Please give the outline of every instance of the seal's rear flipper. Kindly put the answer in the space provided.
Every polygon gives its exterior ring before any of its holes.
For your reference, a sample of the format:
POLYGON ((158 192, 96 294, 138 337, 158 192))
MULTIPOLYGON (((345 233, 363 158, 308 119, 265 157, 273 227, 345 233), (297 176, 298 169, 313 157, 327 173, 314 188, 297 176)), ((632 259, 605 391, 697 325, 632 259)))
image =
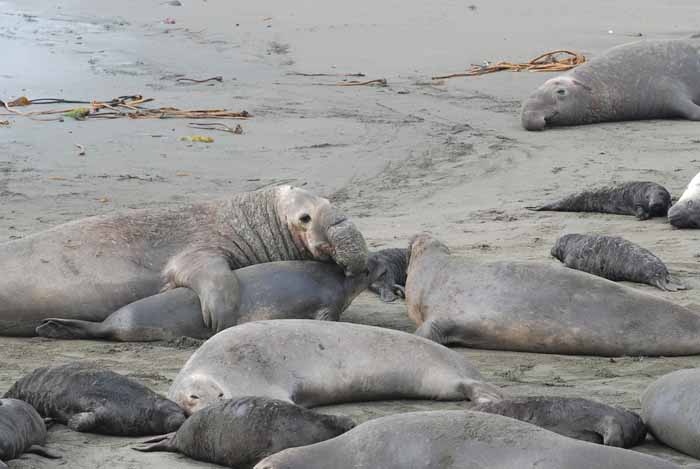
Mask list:
POLYGON ((669 277, 665 279, 654 279, 651 283, 658 288, 665 291, 670 291, 672 292, 691 289, 687 286, 676 279, 672 277, 669 277))
POLYGON ((46 448, 42 446, 38 445, 33 445, 24 452, 26 453, 31 453, 35 454, 51 459, 62 459, 62 456, 52 452, 46 448))
POLYGON ((547 209, 541 206, 526 206, 525 209, 532 211, 542 211, 547 209))
POLYGON ((155 452, 159 451, 178 452, 174 444, 176 432, 173 432, 168 434, 155 437, 145 441, 138 446, 132 447, 133 450, 144 452, 155 452))
POLYGON ((86 321, 64 319, 50 318, 44 320, 36 329, 36 334, 39 336, 58 339, 90 339, 103 338, 103 335, 98 332, 101 323, 86 321))

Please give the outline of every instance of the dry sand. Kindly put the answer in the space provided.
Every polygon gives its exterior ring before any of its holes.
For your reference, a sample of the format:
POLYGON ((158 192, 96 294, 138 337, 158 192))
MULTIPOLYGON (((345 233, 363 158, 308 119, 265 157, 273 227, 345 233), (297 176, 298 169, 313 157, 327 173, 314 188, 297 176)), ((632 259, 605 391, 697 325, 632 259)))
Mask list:
MULTIPOLYGON (((521 101, 550 74, 505 73, 431 83, 431 75, 457 71, 485 60, 524 61, 550 49, 569 48, 594 56, 611 46, 637 39, 680 37, 697 31, 700 6, 695 0, 596 0, 577 2, 490 0, 312 2, 204 0, 181 0, 182 7, 158 0, 80 1, 0 0, 0 99, 22 96, 104 100, 126 94, 144 94, 161 107, 246 109, 256 117, 243 123, 243 136, 187 129, 187 120, 132 120, 41 122, 16 117, 0 129, 0 240, 14 239, 73 219, 129 207, 164 206, 287 182, 330 196, 351 213, 373 247, 404 246, 410 235, 427 229, 445 241, 460 255, 493 259, 550 260, 549 249, 560 232, 576 231, 621 234, 658 254, 693 290, 672 294, 635 286, 700 310, 699 231, 674 231, 661 218, 641 223, 632 217, 528 212, 524 208, 584 187, 634 179, 656 180, 678 197, 698 168, 698 123, 680 121, 618 123, 532 133, 520 129, 517 112, 521 101), (387 78, 389 87, 336 87, 337 77, 301 77, 290 73, 365 73, 366 79, 387 78), (174 81, 179 74, 196 79, 222 75, 223 83, 184 86, 174 81), (213 144, 188 144, 178 138, 196 133, 213 136, 213 144), (79 156, 76 144, 84 145, 86 156, 79 156)), ((461 350, 488 378, 512 393, 581 396, 638 409, 640 392, 656 377, 678 368, 700 366, 700 358, 609 359, 461 350)), ((0 391, 34 367, 88 358, 140 379, 162 393, 195 347, 0 338, 0 391)), ((64 454, 63 467, 108 469, 214 467, 171 454, 140 454, 128 448, 134 440, 74 433, 59 425, 50 432, 50 445, 64 454)), ((412 330, 401 303, 386 305, 365 294, 349 308, 344 320, 412 330)), ((419 409, 457 408, 461 405, 424 402, 383 402, 329 408, 363 420, 395 412, 419 409)), ((650 442, 637 449, 693 466, 700 463, 650 442)), ((10 463, 11 468, 55 467, 59 464, 32 456, 10 463)))

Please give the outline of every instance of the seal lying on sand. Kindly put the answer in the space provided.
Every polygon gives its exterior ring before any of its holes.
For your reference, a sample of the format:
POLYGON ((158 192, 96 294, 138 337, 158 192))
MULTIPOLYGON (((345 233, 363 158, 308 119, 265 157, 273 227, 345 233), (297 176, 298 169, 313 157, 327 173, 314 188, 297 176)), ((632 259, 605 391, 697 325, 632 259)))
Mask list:
POLYGON ((558 239, 551 251, 552 256, 564 263, 567 267, 579 270, 614 281, 628 281, 648 284, 666 291, 685 290, 687 287, 672 279, 663 261, 649 251, 636 244, 619 237, 596 235, 568 234, 558 239))
POLYGON ((158 293, 163 288, 187 287, 196 292, 202 306, 203 322, 210 328, 218 318, 227 316, 239 303, 238 280, 233 270, 250 265, 283 260, 332 260, 343 267, 348 274, 359 274, 367 270, 367 248, 363 236, 352 223, 326 200, 301 189, 283 186, 253 192, 237 194, 222 200, 177 208, 134 210, 115 215, 94 217, 66 224, 16 241, 0 244, 0 264, 4 268, 0 280, 0 335, 34 335, 36 327, 47 317, 101 321, 124 305, 158 293))
POLYGON ((8 467, 3 461, 15 459, 24 453, 34 453, 50 458, 61 458, 41 446, 46 442, 47 434, 46 428, 43 420, 32 406, 20 400, 12 399, 0 399, 0 469, 7 469, 8 467))
POLYGON ((480 373, 459 354, 432 342, 403 332, 365 325, 296 319, 251 322, 230 328, 212 337, 195 352, 175 378, 168 395, 189 414, 221 400, 249 396, 259 396, 277 399, 307 407, 349 402, 388 399, 421 399, 491 401, 501 398, 498 388, 482 381, 480 373))
POLYGON ((406 291, 406 299, 409 315, 419 327, 415 333, 443 344, 456 344, 478 348, 564 354, 610 356, 667 356, 700 354, 700 315, 658 297, 583 272, 544 263, 528 262, 484 262, 452 256, 445 245, 428 235, 419 235, 412 240, 406 291))
POLYGON ((668 191, 662 186, 653 182, 635 181, 621 184, 593 189, 570 195, 558 201, 539 207, 530 207, 531 210, 543 211, 588 212, 607 213, 625 215, 633 215, 642 221, 655 217, 661 217, 666 215, 671 204, 671 197, 668 191))
POLYGON ((100 370, 89 364, 74 363, 68 365, 40 368, 17 381, 3 397, 21 399, 32 405, 42 416, 54 419, 75 431, 124 436, 137 436, 161 434, 177 430, 185 420, 185 414, 175 403, 164 398, 132 379, 107 370, 100 370))
POLYGON ((259 397, 245 397, 235 400, 230 400, 212 405, 193 414, 177 432, 145 442, 151 444, 133 448, 139 451, 162 451, 179 452, 197 460, 215 463, 227 467, 251 467, 263 458, 288 448, 308 445, 333 438, 355 427, 353 420, 346 417, 321 414, 287 402, 259 397))
POLYGON ((398 297, 405 298, 405 291, 406 273, 409 261, 407 248, 390 248, 369 253, 369 259, 374 261, 379 267, 379 271, 376 273, 377 279, 370 285, 369 290, 379 295, 382 301, 387 302, 394 302, 398 297))
POLYGON ((668 213, 668 217, 670 224, 678 228, 700 228, 700 173, 698 173, 690 182, 681 197, 670 209, 668 213))
POLYGON ((542 130, 547 126, 579 125, 610 121, 668 118, 683 118, 691 120, 700 120, 700 83, 697 78, 700 74, 700 37, 666 40, 646 40, 618 46, 560 76, 548 80, 533 93, 523 106, 520 120, 526 130, 542 130))
POLYGON ((700 397, 698 393, 700 386, 700 368, 679 370, 663 376, 652 383, 644 392, 641 397, 642 411, 642 417, 653 436, 659 441, 679 451, 700 459, 700 397))
POLYGON ((178 288, 137 301, 121 308, 102 322, 58 319, 47 319, 37 329, 38 336, 66 339, 104 339, 122 341, 145 341, 168 340, 184 336, 205 339, 222 330, 246 322, 258 320, 299 318, 337 321, 342 313, 357 295, 364 291, 374 278, 374 272, 379 265, 374 259, 369 260, 369 272, 360 273, 352 277, 346 277, 338 265, 309 261, 285 261, 261 264, 238 269, 236 273, 239 285, 239 301, 234 311, 224 316, 214 317, 209 327, 203 322, 199 298, 194 291, 186 288, 178 288))
POLYGON ((633 451, 574 440, 524 422, 493 414, 465 411, 433 411, 397 414, 368 421, 336 438, 308 446, 286 449, 259 462, 254 469, 343 469, 366 468, 397 469, 463 469, 467 468, 516 469, 681 469, 676 465, 658 458, 633 451))
POLYGON ((636 414, 627 410, 580 398, 552 397, 539 396, 507 399, 497 402, 480 404, 470 409, 471 410, 501 415, 530 423, 568 437, 600 444, 627 448, 640 444, 646 436, 646 428, 641 418, 636 414))

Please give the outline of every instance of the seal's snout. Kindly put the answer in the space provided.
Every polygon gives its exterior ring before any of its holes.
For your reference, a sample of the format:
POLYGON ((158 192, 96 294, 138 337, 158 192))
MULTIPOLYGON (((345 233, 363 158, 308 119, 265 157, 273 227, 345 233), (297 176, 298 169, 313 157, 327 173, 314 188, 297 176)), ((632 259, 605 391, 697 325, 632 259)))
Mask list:
POLYGON ((528 111, 526 107, 522 113, 521 117, 521 121, 522 125, 526 130, 531 131, 540 131, 545 129, 547 122, 544 113, 535 111, 528 111))

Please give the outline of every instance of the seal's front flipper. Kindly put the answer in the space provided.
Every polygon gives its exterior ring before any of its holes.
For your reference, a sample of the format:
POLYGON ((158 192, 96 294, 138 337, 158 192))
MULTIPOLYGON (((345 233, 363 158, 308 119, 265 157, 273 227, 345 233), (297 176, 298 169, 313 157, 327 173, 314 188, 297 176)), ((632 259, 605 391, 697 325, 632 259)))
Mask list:
POLYGON ((63 457, 59 455, 42 446, 38 445, 33 445, 24 452, 26 453, 31 453, 35 454, 51 459, 60 459, 63 457))
POLYGON ((156 452, 160 451, 177 452, 177 449, 175 445, 175 439, 176 431, 168 434, 159 436, 145 441, 139 445, 131 448, 134 450, 142 452, 156 452))
POLYGON ((90 432, 98 423, 98 415, 94 412, 84 412, 73 415, 68 421, 67 424, 68 428, 78 432, 90 432))
POLYGON ((647 220, 651 218, 652 218, 650 213, 643 207, 641 205, 637 205, 635 208, 635 216, 641 221, 647 220))
POLYGON ((442 323, 437 320, 432 319, 426 321, 415 331, 415 335, 417 335, 441 344, 445 344, 449 341, 446 333, 446 329, 442 323))
POLYGON ((50 318, 44 320, 36 329, 36 334, 39 336, 58 339, 92 339, 103 338, 99 331, 101 323, 86 321, 54 318, 50 318))

